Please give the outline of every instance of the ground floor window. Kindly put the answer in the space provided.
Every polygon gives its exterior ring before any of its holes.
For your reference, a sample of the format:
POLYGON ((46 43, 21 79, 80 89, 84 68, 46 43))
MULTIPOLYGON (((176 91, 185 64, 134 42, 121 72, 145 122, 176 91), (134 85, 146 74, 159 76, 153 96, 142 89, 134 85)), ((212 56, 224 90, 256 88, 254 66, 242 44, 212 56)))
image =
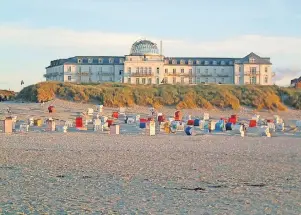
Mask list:
POLYGON ((150 77, 148 80, 148 84, 152 84, 152 79, 150 77))
POLYGON ((128 82, 130 85, 131 81, 131 78, 128 78, 128 82))
POLYGON ((173 77, 173 84, 176 84, 176 77, 173 77))
POLYGON ((71 81, 71 76, 68 76, 68 81, 71 81))
POLYGON ((140 82, 139 78, 136 78, 136 84, 140 84, 140 82))
POLYGON ((142 84, 146 84, 146 79, 144 78, 142 78, 142 84))

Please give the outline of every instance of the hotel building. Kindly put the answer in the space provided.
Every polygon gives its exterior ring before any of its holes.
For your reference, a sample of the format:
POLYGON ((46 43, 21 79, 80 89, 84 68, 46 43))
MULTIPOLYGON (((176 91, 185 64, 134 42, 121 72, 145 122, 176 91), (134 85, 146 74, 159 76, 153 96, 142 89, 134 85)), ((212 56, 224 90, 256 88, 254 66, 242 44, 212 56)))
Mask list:
MULTIPOLYGON (((220 58, 198 57, 169 57, 163 56, 156 44, 148 40, 139 40, 133 44, 129 55, 121 56, 78 56, 64 59, 52 60, 46 70, 45 77, 47 81, 55 81, 81 83, 96 83, 115 82, 133 84, 186 84, 213 83, 242 85, 247 84, 272 85, 272 78, 274 75, 270 58, 265 57, 261 57, 253 53, 241 58, 220 58)), ((162 42, 160 49, 162 51, 162 42)))

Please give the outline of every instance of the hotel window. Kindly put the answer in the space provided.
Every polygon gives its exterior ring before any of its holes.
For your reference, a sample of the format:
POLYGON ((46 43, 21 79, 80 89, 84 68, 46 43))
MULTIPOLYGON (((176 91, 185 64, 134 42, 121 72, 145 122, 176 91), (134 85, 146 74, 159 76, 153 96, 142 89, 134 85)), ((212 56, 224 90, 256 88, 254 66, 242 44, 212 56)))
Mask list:
POLYGON ((184 84, 184 77, 181 77, 181 84, 184 84))
POLYGON ((136 78, 136 84, 140 84, 140 79, 138 78, 136 78))
POLYGON ((136 73, 139 74, 139 67, 136 68, 136 73))
POLYGON ((209 61, 205 61, 205 65, 208 65, 209 63, 209 61))
POLYGON ((158 75, 160 71, 158 67, 157 69, 157 73, 158 75))
POLYGON ((152 74, 152 69, 153 68, 149 67, 149 74, 152 74))
POLYGON ((192 65, 193 63, 192 59, 191 61, 190 59, 188 62, 189 65, 192 65))
POLYGON ((256 73, 256 67, 251 67, 251 71, 252 75, 255 75, 256 73))
POLYGON ((176 77, 173 77, 173 84, 176 84, 176 77))
POLYGON ((148 80, 148 84, 152 84, 152 79, 150 77, 148 80))
POLYGON ((81 64, 82 63, 82 59, 78 59, 78 63, 81 64))
POLYGON ((180 63, 181 64, 185 64, 185 60, 181 60, 180 63))
POLYGON ((145 84, 146 83, 146 79, 144 78, 142 78, 142 84, 145 84))
POLYGON ((268 83, 268 77, 266 75, 265 79, 265 83, 268 83))
POLYGON ((189 69, 189 74, 191 77, 192 73, 192 69, 189 69))
POLYGON ((99 58, 98 61, 101 65, 103 63, 103 59, 101 58, 99 58))
POLYGON ((119 61, 120 64, 124 63, 124 59, 122 58, 120 58, 119 61))
POLYGON ((168 74, 168 69, 165 69, 165 74, 168 74))
POLYGON ((68 76, 68 81, 71 81, 71 76, 68 76))
POLYGON ((128 73, 131 73, 131 67, 128 67, 128 73))
POLYGON ((254 58, 250 58, 249 61, 251 63, 255 63, 255 59, 254 58))
POLYGON ((250 80, 251 85, 252 84, 256 84, 256 77, 251 77, 250 80))
POLYGON ((110 58, 109 61, 109 63, 113 63, 114 62, 114 58, 110 58))
POLYGON ((265 71, 267 74, 268 70, 268 67, 265 67, 265 71))
POLYGON ((173 69, 173 74, 176 74, 176 69, 173 69))
POLYGON ((197 69, 197 73, 200 74, 200 69, 197 69))
POLYGON ((192 78, 190 76, 189 80, 189 84, 192 84, 192 78))
POLYGON ((89 58, 88 61, 88 63, 91 63, 89 64, 93 63, 93 59, 91 58, 89 58))
POLYGON ((198 60, 197 59, 196 64, 200 65, 202 63, 200 62, 202 61, 198 60))
POLYGON ((140 74, 143 74, 143 67, 140 67, 140 74))
POLYGON ((128 78, 128 82, 130 85, 131 81, 131 78, 128 78))
POLYGON ((177 60, 172 60, 172 64, 177 64, 177 60))
POLYGON ((184 69, 182 67, 181 72, 182 73, 184 73, 184 69))
POLYGON ((148 70, 146 66, 144 69, 144 74, 148 74, 147 73, 148 70))
POLYGON ((71 72, 71 66, 68 66, 67 71, 70 72, 71 72))

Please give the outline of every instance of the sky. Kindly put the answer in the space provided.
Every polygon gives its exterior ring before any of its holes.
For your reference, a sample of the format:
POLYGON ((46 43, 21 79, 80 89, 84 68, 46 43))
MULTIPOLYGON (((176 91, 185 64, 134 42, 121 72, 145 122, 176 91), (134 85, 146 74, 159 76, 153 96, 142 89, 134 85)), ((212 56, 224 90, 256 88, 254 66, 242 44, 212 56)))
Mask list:
POLYGON ((250 1, 236 0, 134 0, 14 0, 8 1, 0 0, 0 89, 10 89, 18 91, 21 89, 20 82, 24 80, 25 86, 46 80, 42 77, 51 60, 71 57, 79 55, 117 55, 122 56, 128 54, 132 43, 139 39, 150 39, 158 44, 163 40, 163 52, 164 56, 203 57, 243 57, 252 52, 264 57, 270 57, 273 64, 273 71, 276 72, 275 83, 281 85, 288 85, 291 79, 301 76, 301 0, 254 0, 250 1))

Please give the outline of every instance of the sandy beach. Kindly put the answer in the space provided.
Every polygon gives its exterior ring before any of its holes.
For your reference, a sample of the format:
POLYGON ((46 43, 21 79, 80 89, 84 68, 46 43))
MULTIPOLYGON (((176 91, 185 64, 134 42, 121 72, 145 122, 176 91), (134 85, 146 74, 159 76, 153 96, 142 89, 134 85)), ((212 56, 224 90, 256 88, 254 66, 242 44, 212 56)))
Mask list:
MULTIPOLYGON (((31 132, 23 134, 15 133, 11 135, 0 134, 0 214, 143 214, 297 214, 301 214, 301 139, 294 137, 246 137, 219 135, 203 135, 193 136, 160 134, 154 137, 139 134, 111 136, 107 134, 77 132, 61 133, 31 132)), ((9 104, 13 112, 21 119, 30 116, 48 116, 46 103, 43 108, 38 104, 9 104)), ((58 101, 56 105, 58 111, 54 116, 61 119, 74 119, 76 112, 84 110, 92 105, 58 101)), ((289 111, 277 114, 285 118, 300 118, 300 111, 289 111)), ((232 111, 211 111, 211 116, 230 115, 232 111)), ((252 116, 252 110, 245 109, 238 113, 242 118, 252 116)), ((127 111, 149 113, 147 108, 136 107, 127 111)), ((203 114, 202 110, 185 110, 185 114, 203 114)), ((263 112, 259 114, 269 117, 276 113, 263 112)), ((4 110, 7 104, 0 104, 0 110, 4 110)), ((172 113, 173 109, 164 109, 168 113, 172 113)), ((109 113, 114 109, 105 109, 109 113)))

